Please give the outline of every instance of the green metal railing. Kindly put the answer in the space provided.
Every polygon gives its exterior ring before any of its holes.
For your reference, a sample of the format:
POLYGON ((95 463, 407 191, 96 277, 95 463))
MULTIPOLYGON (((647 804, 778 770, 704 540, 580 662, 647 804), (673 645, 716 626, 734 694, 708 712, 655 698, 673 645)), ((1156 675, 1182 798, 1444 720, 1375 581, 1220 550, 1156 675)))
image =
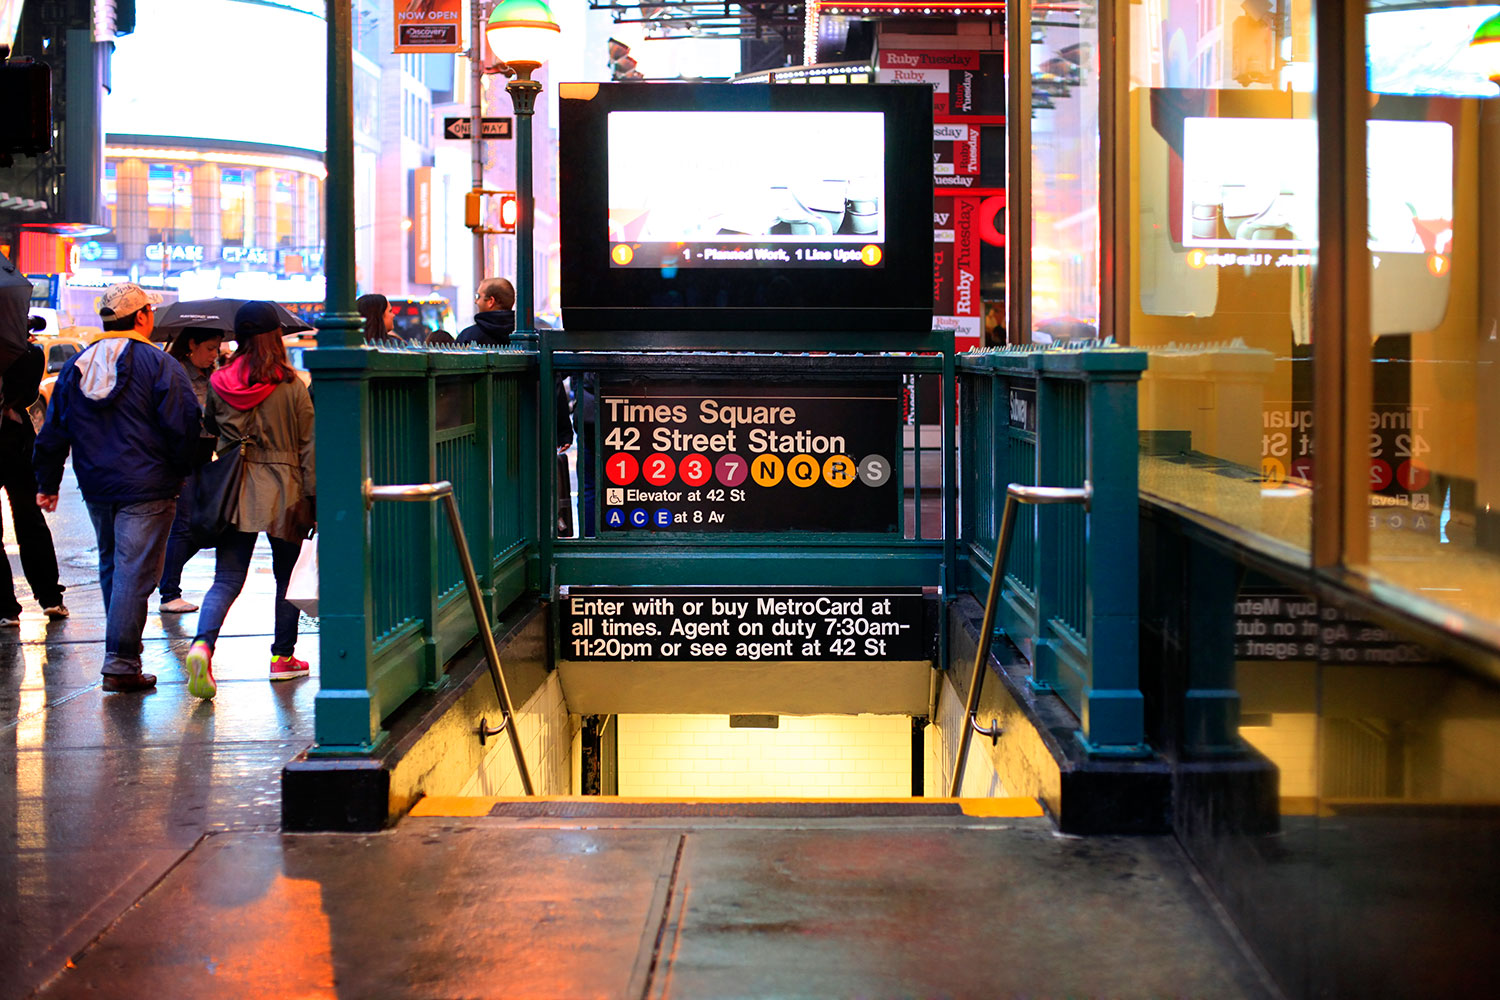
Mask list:
MULTIPOLYGON (((523 593, 592 585, 784 585, 790 578, 809 586, 919 586, 950 595, 955 585, 988 586, 1007 486, 1092 487, 1091 507, 1031 506, 1016 521, 996 615, 1000 629, 1032 660, 1035 687, 1058 694, 1081 718, 1083 739, 1093 753, 1140 753, 1143 721, 1137 666, 1136 384, 1146 360, 1141 352, 1114 349, 1008 350, 967 354, 786 355, 707 352, 490 351, 383 347, 378 349, 329 347, 310 353, 319 442, 322 685, 315 704, 315 753, 368 753, 381 742, 383 721, 415 693, 441 684, 446 663, 478 634, 465 602, 462 563, 433 505, 365 505, 362 484, 450 482, 491 621, 523 593), (588 372, 603 380, 891 385, 901 379, 915 411, 929 410, 929 421, 904 428, 894 451, 899 488, 890 531, 633 532, 557 537, 552 469, 552 382, 588 372), (924 407, 922 391, 938 396, 924 407)), ((598 484, 605 449, 595 426, 593 456, 598 484)))
POLYGON ((968 353, 958 359, 962 435, 960 457, 962 552, 975 593, 988 588, 1007 488, 1011 485, 1080 488, 1087 482, 1093 491, 1089 508, 1061 505, 1026 507, 1015 526, 997 612, 999 628, 1032 663, 1034 688, 1056 694, 1081 718, 1081 737, 1091 753, 1136 754, 1143 752, 1143 702, 1138 676, 1137 382, 1147 363, 1144 352, 1108 347, 1057 349, 1027 347, 968 353))
POLYGON ((382 721, 416 692, 441 684, 446 663, 478 634, 466 599, 462 561, 436 505, 385 504, 366 510, 361 484, 449 482, 491 621, 528 588, 535 588, 536 460, 536 355, 513 351, 382 348, 321 348, 306 355, 313 378, 319 463, 321 687, 315 702, 315 753, 369 752, 383 739, 382 721))

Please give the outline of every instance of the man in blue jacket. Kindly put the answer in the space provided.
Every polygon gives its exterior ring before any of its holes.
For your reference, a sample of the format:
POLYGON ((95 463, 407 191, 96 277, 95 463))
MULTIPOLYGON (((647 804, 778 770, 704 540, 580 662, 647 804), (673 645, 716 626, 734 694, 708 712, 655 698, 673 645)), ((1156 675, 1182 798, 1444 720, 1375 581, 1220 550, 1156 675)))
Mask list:
POLYGON ((99 553, 99 578, 107 618, 103 686, 107 692, 139 692, 154 688, 156 676, 142 672, 141 652, 148 597, 160 576, 178 495, 191 464, 201 428, 201 409, 183 366, 150 343, 159 296, 130 282, 107 288, 98 307, 105 334, 66 363, 55 384, 45 424, 33 450, 40 508, 55 511, 65 461, 71 447, 74 471, 95 529, 99 553))

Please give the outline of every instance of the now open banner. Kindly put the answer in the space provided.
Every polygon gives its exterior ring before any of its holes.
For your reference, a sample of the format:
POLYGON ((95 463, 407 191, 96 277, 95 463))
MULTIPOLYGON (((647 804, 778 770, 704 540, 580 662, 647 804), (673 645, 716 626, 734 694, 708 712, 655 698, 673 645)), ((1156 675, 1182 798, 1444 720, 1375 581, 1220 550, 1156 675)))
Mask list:
POLYGON ((462 0, 394 0, 395 45, 393 51, 397 53, 454 53, 463 51, 462 36, 462 0))

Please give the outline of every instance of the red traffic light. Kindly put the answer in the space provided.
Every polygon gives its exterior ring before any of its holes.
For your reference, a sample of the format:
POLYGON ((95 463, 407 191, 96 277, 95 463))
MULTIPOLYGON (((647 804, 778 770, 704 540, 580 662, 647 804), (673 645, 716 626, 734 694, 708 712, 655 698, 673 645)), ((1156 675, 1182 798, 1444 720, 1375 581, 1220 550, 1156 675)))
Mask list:
POLYGON ((514 192, 500 192, 499 197, 499 223, 500 231, 506 233, 514 233, 519 215, 519 207, 517 197, 514 192))

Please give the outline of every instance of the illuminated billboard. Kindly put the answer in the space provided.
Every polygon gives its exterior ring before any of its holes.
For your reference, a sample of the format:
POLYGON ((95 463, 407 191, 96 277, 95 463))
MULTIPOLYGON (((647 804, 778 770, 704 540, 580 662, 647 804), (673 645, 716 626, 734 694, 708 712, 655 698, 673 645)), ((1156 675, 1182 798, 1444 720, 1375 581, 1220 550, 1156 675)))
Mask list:
POLYGON ((879 266, 884 235, 884 115, 876 112, 758 111, 747 112, 639 111, 608 114, 609 209, 611 261, 617 267, 692 267, 772 265, 782 267, 879 266))
POLYGON ((103 118, 106 135, 254 143, 322 153, 326 142, 326 24, 319 4, 290 2, 273 5, 232 0, 139 0, 136 33, 118 38, 112 61, 112 88, 104 102, 103 118))

